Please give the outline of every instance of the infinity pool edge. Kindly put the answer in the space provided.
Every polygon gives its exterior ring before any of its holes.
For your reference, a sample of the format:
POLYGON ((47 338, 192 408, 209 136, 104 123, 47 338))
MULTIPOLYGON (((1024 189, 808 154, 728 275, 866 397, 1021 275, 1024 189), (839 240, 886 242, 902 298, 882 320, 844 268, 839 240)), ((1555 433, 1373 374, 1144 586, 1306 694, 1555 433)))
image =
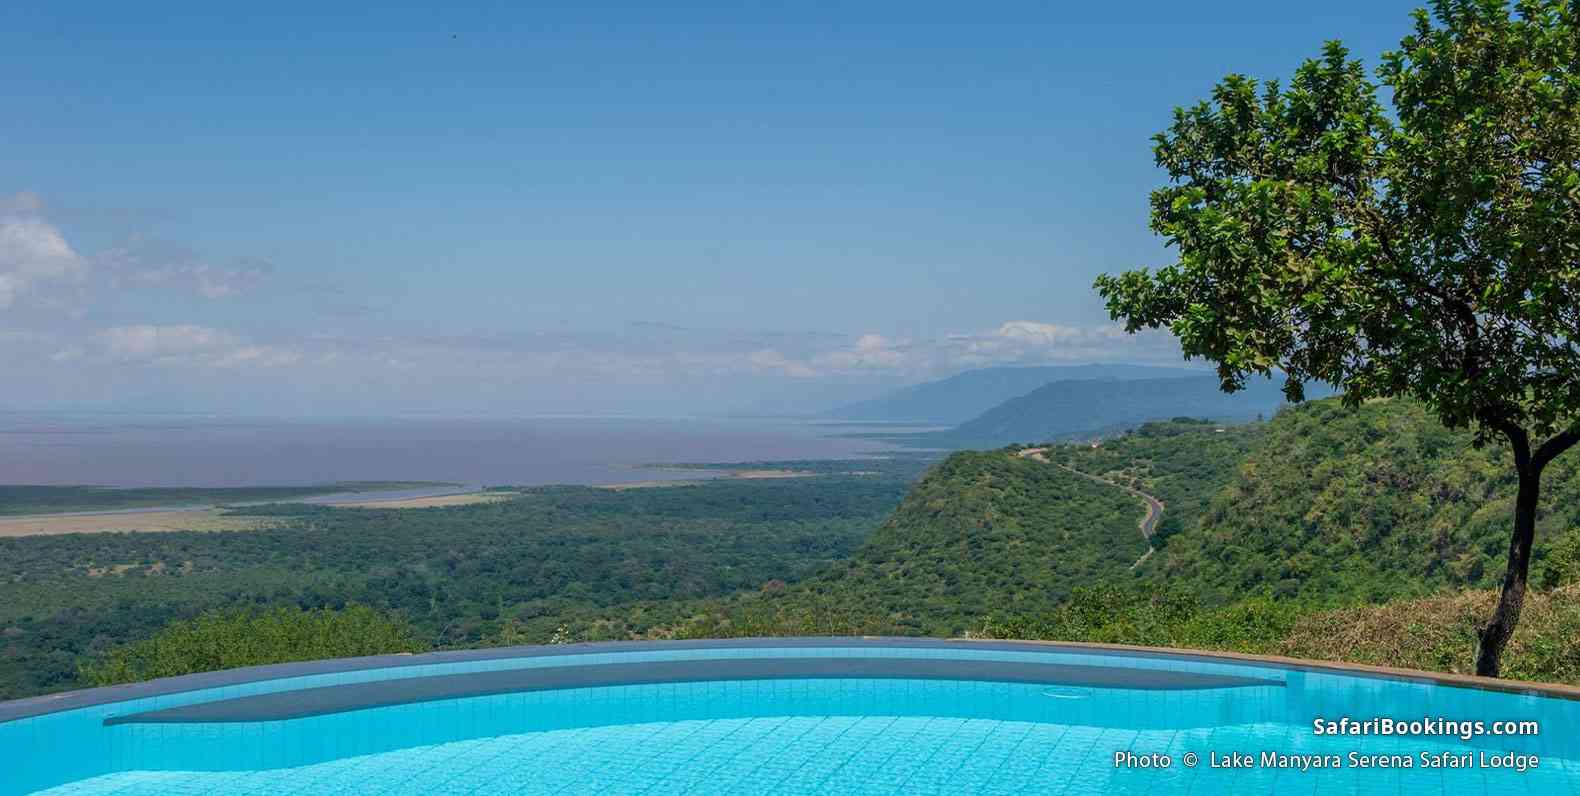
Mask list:
POLYGON ((1241 653, 1103 643, 1020 640, 937 639, 906 637, 808 637, 587 642, 561 645, 536 645, 380 655, 283 663, 180 675, 135 683, 76 690, 0 702, 0 723, 132 700, 297 677, 416 666, 605 653, 676 650, 805 648, 809 647, 923 649, 968 649, 992 651, 1050 651, 1245 665, 1289 671, 1316 672, 1580 701, 1580 686, 1511 680, 1389 667, 1241 653))

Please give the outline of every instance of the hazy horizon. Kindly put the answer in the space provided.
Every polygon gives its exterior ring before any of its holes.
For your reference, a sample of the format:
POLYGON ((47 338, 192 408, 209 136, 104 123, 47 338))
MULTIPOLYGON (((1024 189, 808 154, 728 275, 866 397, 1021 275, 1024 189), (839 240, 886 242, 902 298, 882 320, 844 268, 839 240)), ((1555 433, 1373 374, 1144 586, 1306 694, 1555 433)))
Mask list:
POLYGON ((860 458, 897 450, 895 445, 844 436, 847 429, 804 423, 701 418, 603 417, 449 418, 431 417, 306 419, 157 414, 92 415, 13 413, 0 416, 0 484, 136 487, 214 487, 312 485, 356 481, 441 481, 473 486, 528 486, 570 484, 615 484, 655 480, 690 480, 708 474, 655 468, 650 465, 860 458))
MULTIPOLYGON (((828 417, 833 410, 898 395, 911 388, 947 380, 973 372, 996 369, 1083 366, 1137 366, 1135 362, 1062 362, 989 366, 951 371, 915 380, 836 385, 766 398, 752 404, 711 408, 689 404, 629 405, 617 404, 605 409, 548 409, 534 410, 508 405, 473 410, 414 406, 400 408, 387 404, 339 414, 316 411, 291 412, 291 407, 275 407, 271 410, 183 408, 127 405, 101 406, 62 403, 34 406, 0 404, 0 415, 44 417, 52 415, 87 417, 140 416, 202 417, 231 420, 390 420, 413 419, 478 420, 592 419, 717 420, 746 419, 779 419, 834 423, 851 422, 828 417)), ((1207 375, 1213 372, 1197 363, 1183 362, 1149 366, 1207 375)), ((861 421, 872 423, 896 422, 914 425, 913 421, 861 421)), ((1171 377, 1160 373, 1157 378, 1171 377)))

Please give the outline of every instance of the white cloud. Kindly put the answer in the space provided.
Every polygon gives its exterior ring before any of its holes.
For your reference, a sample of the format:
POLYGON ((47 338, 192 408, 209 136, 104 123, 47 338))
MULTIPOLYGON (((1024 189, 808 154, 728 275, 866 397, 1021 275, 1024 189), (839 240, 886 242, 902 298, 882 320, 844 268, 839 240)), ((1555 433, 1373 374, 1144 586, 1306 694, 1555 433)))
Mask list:
POLYGON ((304 358, 298 351, 273 346, 259 345, 241 345, 230 350, 210 363, 218 367, 282 367, 296 364, 304 358))
POLYGON ((150 287, 186 290, 208 299, 218 299, 236 296, 256 286, 273 272, 273 265, 257 258, 240 258, 226 266, 215 265, 191 250, 176 244, 139 237, 100 253, 96 259, 119 284, 134 287, 150 287))
POLYGON ((1126 334, 1119 326, 1106 325, 1086 327, 1026 320, 1012 320, 986 331, 948 334, 937 338, 911 339, 891 339, 875 333, 864 333, 843 347, 810 353, 808 358, 819 370, 834 373, 888 372, 898 374, 927 376, 992 365, 1026 365, 1104 361, 1179 362, 1179 347, 1168 333, 1146 332, 1135 335, 1126 334))
MULTIPOLYGON (((54 380, 64 394, 91 388, 114 392, 113 384, 149 384, 178 391, 187 385, 235 385, 250 370, 289 369, 291 380, 273 372, 257 376, 260 383, 292 383, 308 395, 318 389, 396 398, 403 390, 441 398, 467 394, 468 384, 492 395, 528 398, 547 390, 589 398, 608 393, 610 402, 696 390, 723 396, 735 391, 789 394, 836 387, 914 382, 977 367, 1102 361, 1179 362, 1179 346, 1166 332, 1129 335, 1113 325, 1081 326, 1017 318, 988 328, 927 337, 899 337, 871 330, 861 334, 701 329, 637 322, 621 330, 432 337, 327 334, 305 335, 285 329, 249 333, 183 321, 217 317, 212 308, 186 316, 167 299, 152 302, 146 292, 186 293, 190 305, 247 294, 270 277, 273 268, 259 259, 212 260, 176 244, 136 236, 108 250, 79 253, 36 194, 0 195, 0 327, 0 369, 18 373, 23 365, 54 380), (134 318, 149 322, 109 326, 94 318, 134 318)), ((277 314, 282 324, 294 316, 289 311, 277 314)))
POLYGON ((668 340, 654 341, 648 333, 540 333, 519 335, 434 337, 309 335, 263 340, 207 325, 149 323, 9 340, 13 350, 55 366, 91 371, 94 367, 160 368, 169 379, 175 369, 299 369, 305 384, 395 379, 401 390, 421 383, 493 383, 492 389, 522 389, 530 396, 530 385, 556 384, 601 387, 708 383, 771 384, 775 379, 803 383, 843 384, 915 382, 978 367, 1112 361, 1179 363, 1178 345, 1166 333, 1130 335, 1113 326, 1083 327, 1023 320, 1007 322, 983 331, 928 338, 896 338, 874 332, 852 335, 691 331, 668 340))
POLYGON ((188 355, 234 344, 235 338, 228 334, 211 328, 192 325, 136 325, 110 328, 99 334, 107 352, 113 356, 130 359, 154 359, 163 357, 188 355))
POLYGON ((805 363, 786 358, 782 353, 772 349, 764 349, 751 353, 746 359, 755 369, 778 372, 799 379, 814 378, 820 375, 817 371, 805 363))
POLYGON ((882 370, 903 369, 914 362, 910 341, 889 339, 879 334, 867 333, 857 338, 852 345, 838 350, 821 353, 814 359, 820 366, 838 370, 882 370))
POLYGON ((1054 345, 1086 337, 1089 332, 1080 328, 1057 324, 1020 320, 1003 323, 992 336, 1010 340, 1021 341, 1037 345, 1054 345))
POLYGON ((132 325, 105 329, 96 336, 102 354, 111 359, 123 362, 218 367, 277 367, 297 364, 303 356, 295 349, 247 342, 229 332, 197 325, 132 325))
POLYGON ((136 236, 119 246, 90 254, 79 253, 56 224, 49 219, 46 204, 35 194, 24 192, 0 197, 0 310, 12 308, 26 297, 28 307, 58 314, 62 309, 76 312, 89 305, 93 287, 180 289, 210 300, 238 296, 263 282, 274 271, 271 263, 255 258, 240 258, 218 265, 179 245, 136 236))
POLYGON ((24 295, 42 287, 80 282, 86 274, 87 265, 83 258, 69 245, 61 231, 41 217, 42 204, 35 195, 23 193, 0 199, 0 309, 10 308, 24 295))

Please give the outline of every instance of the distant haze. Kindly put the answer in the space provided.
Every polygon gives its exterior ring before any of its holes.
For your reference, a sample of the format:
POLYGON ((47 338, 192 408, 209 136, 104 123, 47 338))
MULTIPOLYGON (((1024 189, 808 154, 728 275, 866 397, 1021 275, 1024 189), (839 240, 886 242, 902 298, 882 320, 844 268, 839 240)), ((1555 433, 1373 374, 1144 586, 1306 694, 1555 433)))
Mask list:
POLYGON ((642 464, 748 461, 846 457, 888 447, 880 443, 830 437, 824 429, 806 425, 667 419, 599 419, 320 421, 228 420, 173 416, 44 416, 0 414, 0 484, 93 484, 115 486, 243 486, 314 484, 353 480, 431 480, 483 485, 595 484, 698 477, 695 472, 642 470, 642 464))

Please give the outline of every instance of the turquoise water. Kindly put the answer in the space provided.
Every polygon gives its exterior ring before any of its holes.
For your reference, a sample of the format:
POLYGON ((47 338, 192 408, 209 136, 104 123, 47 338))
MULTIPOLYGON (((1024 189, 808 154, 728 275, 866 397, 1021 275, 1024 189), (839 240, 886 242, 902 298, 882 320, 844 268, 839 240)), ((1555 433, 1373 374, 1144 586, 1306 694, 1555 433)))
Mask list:
POLYGON ((872 648, 658 650, 524 658, 299 677, 81 709, 0 724, 0 748, 16 753, 0 772, 0 792, 66 794, 420 794, 1046 793, 1050 794, 1435 793, 1580 794, 1580 703, 1540 697, 1198 660, 1048 652, 872 648), (1282 685, 1190 690, 1144 690, 956 680, 788 679, 579 688, 443 700, 279 721, 200 724, 102 724, 107 716, 320 685, 507 668, 656 660, 815 656, 924 657, 1068 663, 1256 676, 1282 685), (1317 736, 1313 718, 1537 720, 1539 736, 1317 736), (1212 767, 1212 756, 1267 751, 1340 757, 1340 768, 1212 767), (1371 756, 1401 755, 1415 763, 1411 768, 1353 768, 1350 753, 1371 756), (1115 754, 1169 755, 1167 768, 1115 766, 1115 754), (1421 754, 1438 759, 1471 759, 1465 768, 1423 768, 1421 754), (1536 765, 1525 771, 1483 766, 1492 759, 1536 765), (1194 768, 1184 765, 1187 752, 1201 759, 1194 768))

